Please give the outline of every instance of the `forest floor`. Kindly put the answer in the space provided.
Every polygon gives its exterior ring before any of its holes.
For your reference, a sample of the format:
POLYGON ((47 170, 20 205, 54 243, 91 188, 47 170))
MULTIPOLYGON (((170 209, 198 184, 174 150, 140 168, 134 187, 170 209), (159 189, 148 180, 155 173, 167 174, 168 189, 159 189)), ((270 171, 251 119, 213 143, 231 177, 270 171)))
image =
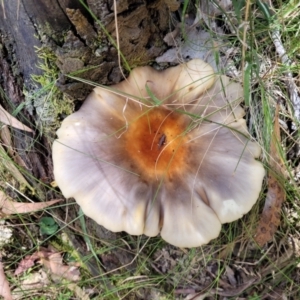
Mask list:
MULTIPOLYGON (((300 5, 296 0, 274 2, 271 7, 264 1, 256 1, 256 5, 249 1, 233 1, 227 6, 219 7, 208 1, 207 7, 195 6, 193 14, 187 15, 184 7, 181 11, 182 20, 165 39, 170 49, 151 64, 154 68, 160 69, 195 58, 201 58, 211 64, 217 73, 224 73, 243 85, 245 100, 243 104, 248 130, 262 149, 260 160, 264 166, 267 174, 258 200, 250 212, 241 219, 229 224, 224 224, 218 238, 203 246, 191 249, 175 247, 167 243, 158 236, 153 238, 110 232, 84 216, 74 200, 64 199, 56 184, 47 178, 36 178, 38 188, 32 188, 27 179, 29 174, 15 148, 13 136, 18 130, 25 130, 29 134, 33 128, 24 127, 18 120, 19 107, 11 115, 0 109, 0 121, 4 124, 1 128, 0 158, 2 162, 0 169, 1 200, 0 239, 0 294, 6 299, 167 299, 199 300, 204 299, 300 299, 300 167, 299 163, 300 83, 300 5), (261 233, 262 223, 267 224, 267 230, 261 233)), ((59 98, 67 105, 54 113, 62 115, 72 113, 77 105, 55 88, 58 77, 57 70, 50 69, 51 56, 42 53, 44 75, 36 78, 43 88, 34 95, 42 101, 40 111, 46 115, 45 119, 36 125, 49 144, 53 143, 59 124, 46 125, 59 98)), ((43 151, 40 144, 37 151, 43 151)))

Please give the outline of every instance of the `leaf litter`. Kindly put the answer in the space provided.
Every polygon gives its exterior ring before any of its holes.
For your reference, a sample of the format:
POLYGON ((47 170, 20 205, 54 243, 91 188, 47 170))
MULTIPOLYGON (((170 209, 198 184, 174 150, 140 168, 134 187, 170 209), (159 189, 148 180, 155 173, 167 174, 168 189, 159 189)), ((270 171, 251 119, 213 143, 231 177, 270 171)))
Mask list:
POLYGON ((14 273, 15 276, 20 276, 38 264, 44 268, 36 272, 30 272, 28 276, 25 276, 25 280, 21 280, 20 286, 13 291, 14 299, 18 299, 23 297, 26 290, 38 290, 48 286, 52 283, 49 277, 55 282, 61 282, 62 279, 67 281, 65 285, 68 289, 72 291, 77 295, 78 299, 90 299, 87 293, 84 291, 76 284, 81 278, 78 263, 67 264, 63 262, 62 254, 53 247, 49 246, 48 248, 41 247, 39 250, 30 255, 28 255, 20 261, 17 268, 14 273))
POLYGON ((89 291, 83 289, 76 284, 81 278, 79 268, 79 263, 70 263, 68 264, 63 261, 62 253, 57 251, 54 247, 50 246, 47 248, 40 247, 40 249, 32 254, 27 256, 21 260, 13 275, 20 277, 20 283, 18 287, 12 291, 14 300, 23 299, 29 293, 33 291, 43 290, 45 288, 51 286, 51 281, 60 282, 65 279, 64 286, 74 293, 77 299, 90 300, 89 291), (40 264, 43 268, 38 271, 33 271, 30 269, 40 264), (21 278, 24 273, 24 279, 22 280, 21 278), (28 270, 30 274, 25 274, 28 270))
MULTIPOLYGON (((78 270, 73 267, 69 268, 68 266, 63 265, 62 260, 59 253, 53 252, 39 251, 21 261, 19 266, 14 275, 19 275, 34 265, 35 260, 39 259, 40 263, 52 272, 53 275, 60 276, 67 279, 71 281, 78 278, 78 270)), ((7 215, 29 213, 43 209, 44 209, 62 200, 58 199, 39 203, 23 203, 14 201, 2 191, 0 189, 0 210, 3 215, 7 215)), ((5 300, 15 299, 11 295, 9 284, 5 276, 2 263, 0 261, 0 295, 4 297, 5 300)), ((9 231, 10 235, 7 237, 7 226, 1 225, 0 229, 1 231, 1 238, 5 232, 6 236, 5 244, 9 242, 11 235, 11 231, 9 231)))
POLYGON ((80 274, 78 266, 70 266, 63 263, 63 259, 61 253, 56 251, 53 247, 49 247, 48 249, 42 248, 31 255, 29 255, 22 259, 14 273, 15 275, 19 275, 23 273, 33 266, 34 266, 37 260, 40 264, 45 267, 46 270, 50 272, 51 276, 52 276, 56 279, 60 279, 64 278, 70 281, 78 281, 80 278, 80 274))
POLYGON ((15 202, 2 191, 0 189, 0 211, 1 213, 6 215, 17 214, 29 213, 40 210, 44 209, 62 200, 58 199, 52 200, 45 202, 31 203, 15 202))

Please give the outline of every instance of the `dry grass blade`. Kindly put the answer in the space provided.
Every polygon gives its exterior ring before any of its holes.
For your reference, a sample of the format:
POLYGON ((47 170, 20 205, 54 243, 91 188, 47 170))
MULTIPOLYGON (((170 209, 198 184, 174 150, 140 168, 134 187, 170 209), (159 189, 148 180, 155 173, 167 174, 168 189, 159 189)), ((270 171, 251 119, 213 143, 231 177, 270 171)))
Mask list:
POLYGON ((34 131, 19 121, 14 117, 11 115, 0 105, 0 122, 5 123, 3 124, 9 125, 15 128, 26 131, 31 132, 33 132, 34 131))
POLYGON ((17 151, 14 150, 12 139, 10 131, 7 126, 3 126, 0 131, 0 142, 1 140, 0 149, 0 157, 2 164, 18 182, 25 187, 29 188, 29 190, 33 191, 33 189, 19 170, 16 164, 20 167, 26 169, 27 169, 27 167, 24 161, 22 160, 17 151))
POLYGON ((283 172, 283 165, 278 149, 278 145, 280 142, 279 110, 279 105, 277 105, 275 115, 274 127, 271 141, 270 150, 270 155, 271 159, 270 164, 270 168, 267 180, 268 180, 268 191, 266 197, 265 205, 256 232, 255 240, 259 246, 262 246, 271 240, 275 232, 280 224, 280 219, 281 205, 285 200, 286 196, 284 188, 281 182, 279 177, 283 172))
POLYGON ((45 202, 35 203, 24 203, 16 202, 11 199, 7 196, 6 196, 4 192, 0 191, 0 208, 2 213, 8 215, 13 214, 17 214, 28 213, 39 210, 44 209, 60 201, 62 201, 58 199, 45 202))
POLYGON ((11 294, 11 290, 10 289, 9 284, 4 273, 4 271, 2 263, 0 261, 0 294, 4 299, 5 300, 11 300, 13 299, 11 294))
POLYGON ((15 163, 19 165, 21 167, 26 168, 26 164, 25 163, 20 156, 17 151, 15 151, 13 144, 11 133, 8 126, 3 126, 0 131, 0 136, 1 142, 2 142, 4 147, 1 148, 1 151, 5 147, 9 156, 13 159, 15 163))
POLYGON ((20 184, 24 185, 24 187, 28 187, 31 191, 32 189, 32 188, 16 166, 15 164, 7 154, 3 146, 0 143, 0 157, 2 165, 4 166, 19 183, 20 184))

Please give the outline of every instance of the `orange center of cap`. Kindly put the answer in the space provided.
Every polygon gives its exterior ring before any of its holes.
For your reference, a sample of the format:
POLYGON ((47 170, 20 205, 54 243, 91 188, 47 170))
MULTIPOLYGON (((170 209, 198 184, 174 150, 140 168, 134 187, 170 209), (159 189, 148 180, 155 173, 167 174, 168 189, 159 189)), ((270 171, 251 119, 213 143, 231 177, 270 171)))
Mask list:
POLYGON ((159 178, 166 175, 171 177, 183 169, 184 163, 187 157, 188 147, 186 133, 187 126, 186 123, 186 118, 181 114, 160 108, 156 108, 144 114, 130 125, 124 136, 125 140, 125 147, 128 154, 135 166, 139 171, 141 175, 151 179, 159 178))

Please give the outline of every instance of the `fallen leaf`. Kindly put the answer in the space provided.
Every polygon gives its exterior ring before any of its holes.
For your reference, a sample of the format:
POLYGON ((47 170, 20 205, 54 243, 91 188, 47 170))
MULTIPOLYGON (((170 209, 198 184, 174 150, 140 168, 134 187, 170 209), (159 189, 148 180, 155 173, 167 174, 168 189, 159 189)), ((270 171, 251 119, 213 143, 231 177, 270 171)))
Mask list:
POLYGON ((4 273, 4 271, 3 266, 1 261, 0 263, 0 294, 4 299, 5 300, 11 300, 13 299, 11 294, 11 290, 10 289, 9 284, 4 273))
POLYGON ((34 131, 19 121, 14 117, 11 115, 0 105, 0 122, 5 123, 3 124, 9 125, 15 128, 26 131, 31 132, 33 132, 34 131))
POLYGON ((179 37, 180 39, 179 35, 182 24, 180 23, 178 24, 177 24, 176 28, 171 32, 167 33, 163 40, 164 40, 165 44, 166 42, 168 46, 175 46, 177 45, 176 38, 179 37))
POLYGON ((27 203, 17 202, 13 201, 10 197, 6 196, 4 192, 0 190, 0 209, 2 213, 8 215, 13 214, 17 214, 28 213, 43 209, 56 203, 62 200, 58 199, 57 199, 45 202, 31 203, 27 203))
POLYGON ((263 211, 261 215, 259 224, 256 231, 255 240, 259 246, 262 246, 268 242, 272 239, 277 229, 280 224, 281 208, 282 204, 285 200, 286 196, 284 187, 280 179, 280 175, 283 174, 283 164, 278 150, 278 146, 280 142, 279 110, 279 106, 277 103, 275 114, 275 118, 273 132, 271 140, 270 151, 270 158, 271 156, 269 172, 267 179, 268 186, 268 190, 263 211))
POLYGON ((57 252, 54 248, 47 249, 42 247, 40 250, 32 254, 27 256, 19 263, 18 267, 15 271, 15 275, 19 275, 34 265, 37 260, 39 260, 39 263, 47 269, 51 274, 53 278, 53 274, 55 279, 59 279, 64 278, 70 281, 78 281, 80 278, 80 274, 79 270, 77 266, 71 266, 64 264, 62 258, 61 253, 57 252))
POLYGON ((39 259, 39 256, 36 251, 34 254, 26 256, 24 259, 22 259, 14 273, 14 275, 19 275, 21 274, 33 266, 34 266, 36 260, 39 259))
MULTIPOLYGON (((26 299, 31 299, 33 289, 34 291, 45 289, 50 283, 48 276, 45 271, 41 270, 37 272, 31 273, 27 275, 25 280, 20 281, 19 287, 15 288, 12 292, 14 300, 25 299, 25 297, 27 297, 26 299)), ((74 283, 69 283, 65 285, 65 287, 74 293, 76 297, 76 299, 86 300, 90 300, 90 298, 87 291, 83 289, 82 289, 74 283)))
POLYGON ((41 270, 40 271, 33 273, 28 274, 24 280, 20 281, 17 288, 16 288, 12 291, 13 297, 14 300, 25 299, 31 299, 32 297, 32 292, 34 291, 41 290, 48 286, 50 283, 50 281, 45 271, 41 270))
MULTIPOLYGON (((213 40, 210 34, 206 31, 201 29, 199 31, 196 26, 188 28, 184 35, 184 39, 178 40, 174 40, 173 42, 176 46, 169 49, 164 53, 160 56, 156 58, 156 62, 161 63, 167 62, 172 63, 178 63, 180 59, 186 59, 199 58, 210 64, 216 72, 218 69, 218 63, 214 54, 214 52, 218 50, 219 46, 217 45, 222 44, 222 41, 218 39, 217 40, 213 40), (192 47, 190 41, 193 41, 192 47)), ((176 35, 175 29, 174 31, 165 37, 165 38, 168 43, 172 43, 173 38, 172 34, 176 35)))
POLYGON ((59 279, 63 278, 68 280, 71 281, 78 281, 80 278, 80 274, 79 270, 77 266, 70 266, 63 263, 62 255, 58 252, 48 251, 40 251, 38 252, 37 252, 40 258, 40 263, 54 275, 54 278, 58 277, 59 279))

